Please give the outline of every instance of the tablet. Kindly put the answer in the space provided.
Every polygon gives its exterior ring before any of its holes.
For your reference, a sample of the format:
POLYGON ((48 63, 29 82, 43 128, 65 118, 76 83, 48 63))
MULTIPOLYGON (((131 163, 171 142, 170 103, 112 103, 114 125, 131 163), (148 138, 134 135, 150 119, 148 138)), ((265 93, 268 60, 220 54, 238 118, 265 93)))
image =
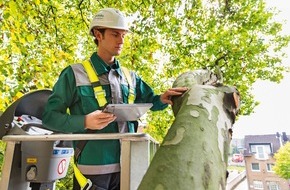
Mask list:
POLYGON ((108 104, 103 111, 103 112, 107 112, 112 113, 117 117, 116 121, 135 121, 137 120, 147 112, 153 105, 152 103, 143 103, 141 104, 108 104))

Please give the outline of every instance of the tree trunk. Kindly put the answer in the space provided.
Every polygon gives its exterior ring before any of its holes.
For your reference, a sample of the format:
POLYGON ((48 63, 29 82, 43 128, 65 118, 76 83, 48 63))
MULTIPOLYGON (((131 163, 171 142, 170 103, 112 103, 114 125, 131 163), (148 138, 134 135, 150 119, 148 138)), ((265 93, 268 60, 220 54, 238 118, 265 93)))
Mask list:
POLYGON ((181 96, 173 99, 174 103, 173 110, 175 116, 175 120, 169 130, 153 159, 138 189, 143 190, 203 190, 201 189, 211 190, 226 189, 226 171, 228 158, 229 146, 231 138, 231 128, 235 120, 239 103, 239 96, 237 90, 232 87, 223 86, 218 80, 217 76, 206 70, 197 70, 199 71, 185 73, 179 76, 174 83, 172 87, 185 86, 190 89, 181 96))

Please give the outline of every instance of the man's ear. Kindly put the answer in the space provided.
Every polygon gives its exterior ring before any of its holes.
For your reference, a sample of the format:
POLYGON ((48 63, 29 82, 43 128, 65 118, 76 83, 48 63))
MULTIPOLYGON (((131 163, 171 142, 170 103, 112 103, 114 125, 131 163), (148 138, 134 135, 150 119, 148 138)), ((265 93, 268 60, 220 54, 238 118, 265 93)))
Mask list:
POLYGON ((96 29, 92 29, 92 30, 93 35, 96 39, 97 31, 96 29))
POLYGON ((93 32, 94 36, 98 41, 102 39, 102 33, 96 29, 93 29, 93 32))

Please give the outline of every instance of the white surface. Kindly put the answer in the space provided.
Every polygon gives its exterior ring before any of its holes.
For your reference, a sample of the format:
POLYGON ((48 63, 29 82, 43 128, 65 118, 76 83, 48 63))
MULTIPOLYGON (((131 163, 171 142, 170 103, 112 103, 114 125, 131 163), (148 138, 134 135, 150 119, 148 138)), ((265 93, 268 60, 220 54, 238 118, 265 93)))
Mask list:
MULTIPOLYGON (((258 81, 254 84, 253 89, 253 94, 255 95, 255 99, 261 103, 255 109, 253 113, 249 116, 244 116, 240 117, 238 121, 234 125, 234 129, 233 138, 244 138, 245 135, 255 135, 274 134, 278 133, 286 132, 287 135, 290 135, 290 75, 289 73, 285 75, 285 78, 279 84, 267 81, 258 81)), ((266 0, 268 7, 275 7, 282 12, 274 19, 280 22, 284 21, 286 22, 283 26, 283 34, 290 35, 290 1, 286 0, 278 1, 270 0, 266 0)), ((290 54, 288 54, 288 58, 283 60, 283 64, 290 66, 290 54)), ((287 49, 287 52, 290 52, 290 45, 287 49)))

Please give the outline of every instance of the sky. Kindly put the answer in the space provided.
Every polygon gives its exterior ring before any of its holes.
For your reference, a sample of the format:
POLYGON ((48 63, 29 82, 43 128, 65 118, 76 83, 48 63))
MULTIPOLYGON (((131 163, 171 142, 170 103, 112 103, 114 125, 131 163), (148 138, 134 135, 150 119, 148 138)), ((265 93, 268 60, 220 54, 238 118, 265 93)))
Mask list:
MULTIPOLYGON (((256 102, 257 101, 261 103, 255 108, 253 113, 248 116, 240 116, 236 122, 233 127, 233 138, 244 138, 245 135, 255 135, 274 134, 278 133, 286 132, 287 135, 290 135, 290 72, 284 76, 284 78, 279 84, 267 81, 263 81, 259 80, 254 84, 252 92, 254 94, 256 102)), ((276 18, 279 22, 283 20, 286 21, 283 28, 283 33, 290 35, 290 0, 266 0, 268 6, 275 7, 282 12, 276 18)), ((290 45, 287 49, 288 54, 288 58, 283 60, 283 64, 290 66, 290 45)))

